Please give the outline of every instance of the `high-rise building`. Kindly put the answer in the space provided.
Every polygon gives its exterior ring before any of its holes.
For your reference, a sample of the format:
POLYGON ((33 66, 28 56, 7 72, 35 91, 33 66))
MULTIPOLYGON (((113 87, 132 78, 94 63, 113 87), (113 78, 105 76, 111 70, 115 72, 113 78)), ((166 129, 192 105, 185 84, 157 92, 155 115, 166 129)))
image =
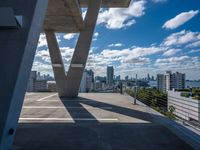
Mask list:
POLYGON ((129 80, 129 76, 127 76, 129 75, 125 76, 125 80, 128 81, 129 80))
POLYGON ((37 78, 37 71, 31 71, 30 76, 30 78, 32 78, 36 80, 37 78))
POLYGON ((41 77, 39 71, 37 74, 37 71, 31 71, 29 78, 29 79, 27 87, 27 92, 33 92, 42 91, 46 91, 47 89, 47 80, 40 78, 41 77))
POLYGON ((116 77, 115 79, 118 81, 121 80, 121 76, 119 75, 117 76, 116 77))
POLYGON ((95 79, 95 81, 99 81, 105 83, 106 85, 106 77, 96 76, 95 79))
POLYGON ((93 70, 89 69, 91 70, 87 70, 88 75, 92 78, 92 83, 94 83, 94 74, 93 70))
POLYGON ((27 92, 33 92, 35 89, 35 85, 34 85, 37 78, 37 71, 31 71, 28 82, 27 87, 27 92))
POLYGON ((147 81, 150 81, 150 76, 148 72, 147 77, 147 81))
POLYGON ((166 75, 162 74, 158 74, 157 77, 157 88, 159 91, 163 91, 163 92, 167 91, 166 88, 167 87, 166 84, 166 75))
POLYGON ((154 76, 152 76, 151 80, 154 81, 154 76))
POLYGON ((83 74, 80 86, 80 90, 79 91, 83 93, 92 91, 93 89, 93 84, 94 72, 91 70, 85 70, 83 74))
POLYGON ((166 71, 166 74, 158 74, 157 77, 157 86, 158 90, 165 92, 170 90, 177 89, 184 89, 185 87, 185 74, 179 73, 180 72, 173 73, 170 71, 166 71))
POLYGON ((171 78, 171 82, 172 84, 171 89, 174 89, 172 88, 177 89, 184 89, 185 87, 185 74, 177 72, 175 73, 173 73, 171 78))
POLYGON ((114 80, 113 81, 114 76, 114 70, 113 66, 107 66, 107 84, 111 86, 112 84, 113 86, 114 80))

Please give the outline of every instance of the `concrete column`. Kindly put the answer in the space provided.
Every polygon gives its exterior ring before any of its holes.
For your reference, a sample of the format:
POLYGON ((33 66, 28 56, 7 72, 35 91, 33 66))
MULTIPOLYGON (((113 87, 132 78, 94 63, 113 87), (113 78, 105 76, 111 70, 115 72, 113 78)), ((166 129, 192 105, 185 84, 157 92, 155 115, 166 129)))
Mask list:
POLYGON ((72 59, 66 79, 66 90, 64 94, 61 96, 68 97, 76 97, 78 94, 79 89, 81 80, 83 73, 86 64, 93 35, 100 7, 101 7, 101 0, 88 0, 88 9, 84 22, 84 29, 80 32, 79 39, 78 39, 72 59))
POLYGON ((24 97, 27 86, 27 83, 31 69, 37 44, 42 27, 45 14, 48 3, 48 0, 0 0, 0 11, 5 10, 5 18, 1 18, 0 27, 0 77, 0 150, 6 150, 11 149, 12 144, 18 121, 22 107, 24 97), (11 29, 9 26, 9 18, 14 23, 11 29), (4 26, 4 24, 7 19, 8 26, 4 26), (18 21, 16 22, 15 16, 17 16, 18 21), (6 9, 5 7, 10 7, 6 9))
POLYGON ((67 84, 66 83, 66 76, 61 54, 54 31, 45 31, 47 41, 50 55, 51 60, 54 73, 54 75, 57 87, 58 92, 60 97, 64 96, 67 89, 66 88, 67 84))

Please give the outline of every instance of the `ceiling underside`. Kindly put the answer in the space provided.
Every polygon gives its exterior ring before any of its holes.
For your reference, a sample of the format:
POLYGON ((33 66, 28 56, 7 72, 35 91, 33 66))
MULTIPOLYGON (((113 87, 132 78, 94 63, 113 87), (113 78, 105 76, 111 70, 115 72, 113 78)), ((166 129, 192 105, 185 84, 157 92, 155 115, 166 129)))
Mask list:
MULTIPOLYGON (((87 7, 88 3, 88 0, 49 0, 49 2, 45 19, 44 24, 43 30, 52 30, 56 32, 62 32, 69 33, 80 32, 80 30, 84 28, 84 24, 82 16, 81 9, 83 7, 87 7)), ((102 7, 128 7, 130 3, 130 0, 102 0, 102 7)))

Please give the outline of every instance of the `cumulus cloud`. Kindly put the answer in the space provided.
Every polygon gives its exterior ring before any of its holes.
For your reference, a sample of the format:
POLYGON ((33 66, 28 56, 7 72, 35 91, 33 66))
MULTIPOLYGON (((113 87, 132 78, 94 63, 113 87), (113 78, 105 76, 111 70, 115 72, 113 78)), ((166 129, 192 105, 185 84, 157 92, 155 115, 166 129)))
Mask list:
POLYGON ((97 33, 96 31, 94 34, 94 38, 95 36, 97 38, 99 35, 98 31, 97 33))
POLYGON ((150 58, 145 57, 148 56, 162 52, 166 49, 165 48, 155 47, 138 47, 134 46, 129 48, 117 50, 113 49, 105 49, 98 53, 90 53, 88 57, 87 66, 87 68, 92 69, 99 75, 101 75, 105 74, 106 69, 105 69, 107 65, 112 65, 116 67, 116 71, 121 67, 122 70, 122 67, 127 67, 122 71, 133 69, 133 65, 135 70, 136 67, 140 68, 150 64, 150 58), (117 66, 115 65, 118 64, 117 66))
POLYGON ((200 47, 200 40, 198 41, 197 41, 187 45, 186 47, 189 48, 200 47))
MULTIPOLYGON (((178 54, 184 54, 185 56, 178 57, 176 54, 181 51, 182 47, 181 48, 178 46, 184 45, 188 50, 187 54, 192 53, 197 53, 198 55, 199 50, 189 50, 193 46, 198 45, 198 41, 200 41, 200 33, 198 32, 186 31, 184 30, 179 32, 174 33, 169 36, 160 44, 153 44, 146 47, 135 46, 124 48, 119 46, 126 46, 121 43, 113 43, 109 45, 107 49, 100 51, 94 50, 98 47, 92 47, 88 57, 88 59, 86 67, 93 70, 97 75, 106 75, 106 66, 111 65, 115 66, 115 72, 117 72, 123 76, 124 75, 132 74, 140 72, 145 74, 149 71, 150 72, 170 69, 171 70, 178 70, 182 69, 189 70, 196 69, 200 67, 199 57, 193 57, 187 56, 183 52, 178 54), (161 57, 159 59, 155 59, 159 57, 157 56, 161 57)), ((33 66, 34 69, 43 73, 48 73, 52 72, 51 62, 48 50, 47 48, 42 48, 44 49, 37 50, 35 60, 33 66)), ((67 71, 75 48, 67 47, 61 47, 60 49, 64 64, 67 71)), ((99 36, 98 32, 94 33, 94 38, 99 36)), ((44 34, 42 37, 43 41, 46 41, 44 34)), ((56 35, 58 40, 60 39, 60 35, 56 35)), ((43 46, 45 44, 39 43, 43 46)))
POLYGON ((70 33, 66 34, 62 37, 67 40, 72 40, 70 39, 76 38, 74 37, 78 34, 76 33, 70 33))
POLYGON ((45 49, 37 51, 35 56, 38 57, 42 57, 40 58, 45 57, 49 57, 49 52, 45 49))
POLYGON ((197 50, 192 50, 187 53, 200 53, 200 49, 195 49, 197 50))
POLYGON ((47 45, 47 43, 45 34, 41 33, 43 34, 40 34, 39 40, 38 43, 38 47, 48 46, 47 45))
POLYGON ((50 62, 50 58, 49 51, 46 49, 42 49, 44 50, 40 50, 36 51, 36 53, 35 58, 40 60, 45 64, 49 64, 50 62))
MULTIPOLYGON (((47 47, 47 43, 46 36, 44 33, 41 33, 39 39, 37 48, 38 46, 38 48, 47 47)), ((57 42, 59 43, 61 40, 61 38, 59 34, 56 34, 57 42)))
POLYGON ((121 62, 125 63, 136 64, 146 64, 150 62, 150 59, 149 58, 139 57, 138 58, 132 57, 133 58, 129 57, 127 58, 126 58, 121 62))
POLYGON ((162 47, 134 47, 132 48, 117 50, 106 49, 101 52, 101 56, 102 55, 106 58, 119 58, 121 59, 127 57, 135 58, 147 56, 155 54, 162 52, 166 50, 166 48, 162 47))
POLYGON ((169 36, 164 40, 163 45, 168 46, 178 46, 190 43, 190 42, 194 42, 200 40, 200 33, 198 32, 194 32, 183 30, 182 31, 175 33, 174 33, 169 36))
POLYGON ((48 74, 53 75, 52 66, 49 62, 49 64, 38 61, 34 61, 32 68, 32 70, 35 70, 41 72, 45 74, 48 74))
POLYGON ((116 44, 113 43, 111 44, 109 44, 108 47, 120 47, 124 45, 121 43, 114 43, 116 44))
POLYGON ((171 19, 165 22, 163 26, 162 27, 162 28, 169 29, 174 29, 182 25, 187 22, 199 13, 199 10, 193 11, 195 10, 191 10, 187 12, 183 12, 171 19))
POLYGON ((163 53, 163 56, 168 56, 166 57, 171 56, 172 56, 181 51, 181 49, 170 49, 163 53))
POLYGON ((67 62, 69 62, 69 59, 70 61, 74 52, 74 48, 66 47, 61 47, 60 49, 62 57, 63 57, 63 61, 64 60, 67 62))
POLYGON ((145 11, 145 6, 146 2, 145 0, 141 0, 139 1, 135 1, 130 4, 129 8, 112 8, 101 10, 97 21, 97 24, 103 24, 107 27, 105 28, 114 29, 119 29, 131 26, 131 25, 135 24, 135 17, 140 17, 144 15, 145 14, 144 9, 145 11))
MULTIPOLYGON (((48 49, 45 49, 41 50, 37 50, 36 53, 34 63, 33 65, 35 69, 36 67, 37 69, 37 64, 39 68, 43 73, 42 69, 44 69, 44 71, 48 69, 52 69, 51 67, 51 63, 49 51, 48 49)), ((60 47, 60 50, 62 58, 65 68, 65 70, 68 70, 70 62, 71 62, 72 57, 74 50, 74 48, 66 47, 60 47)))
POLYGON ((181 70, 186 70, 190 72, 192 70, 190 69, 195 69, 199 70, 200 72, 200 70, 196 68, 199 68, 200 66, 199 58, 197 57, 183 56, 179 56, 181 57, 174 57, 159 59, 157 59, 154 65, 161 69, 164 67, 166 71, 168 69, 172 70, 170 69, 181 70))
POLYGON ((156 63, 175 63, 189 61, 192 59, 188 56, 181 56, 179 57, 172 57, 168 58, 158 59, 157 58, 156 63))
POLYGON ((152 0, 152 2, 157 3, 163 3, 168 1, 166 0, 152 0))
POLYGON ((97 33, 96 31, 93 36, 93 41, 96 41, 99 35, 98 31, 97 33))

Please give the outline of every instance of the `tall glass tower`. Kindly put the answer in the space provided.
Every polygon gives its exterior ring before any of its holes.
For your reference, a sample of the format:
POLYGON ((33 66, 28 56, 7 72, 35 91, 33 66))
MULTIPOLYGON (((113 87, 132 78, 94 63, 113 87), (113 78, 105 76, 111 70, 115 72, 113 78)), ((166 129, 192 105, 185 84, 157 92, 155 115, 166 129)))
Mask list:
POLYGON ((114 81, 114 78, 113 80, 114 76, 114 70, 113 66, 107 66, 107 84, 109 85, 113 85, 114 81))

